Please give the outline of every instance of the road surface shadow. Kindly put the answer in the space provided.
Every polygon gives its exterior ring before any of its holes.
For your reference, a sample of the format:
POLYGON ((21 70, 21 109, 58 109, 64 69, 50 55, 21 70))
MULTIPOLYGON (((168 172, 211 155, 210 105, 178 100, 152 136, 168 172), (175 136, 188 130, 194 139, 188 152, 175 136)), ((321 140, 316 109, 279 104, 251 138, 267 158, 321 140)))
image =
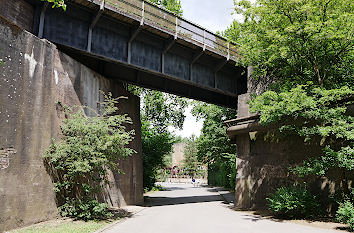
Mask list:
POLYGON ((176 205, 184 204, 199 203, 207 202, 222 201, 222 198, 218 195, 208 195, 206 196, 197 196, 177 197, 147 197, 147 199, 146 206, 151 207, 157 206, 176 205))
POLYGON ((187 189, 183 187, 175 187, 177 186, 169 187, 164 187, 163 185, 163 187, 165 190, 166 191, 182 190, 183 190, 187 189))
POLYGON ((252 215, 251 215, 246 214, 242 216, 244 220, 249 220, 253 222, 257 222, 263 220, 268 220, 276 222, 282 222, 285 220, 273 218, 267 218, 262 216, 252 215))

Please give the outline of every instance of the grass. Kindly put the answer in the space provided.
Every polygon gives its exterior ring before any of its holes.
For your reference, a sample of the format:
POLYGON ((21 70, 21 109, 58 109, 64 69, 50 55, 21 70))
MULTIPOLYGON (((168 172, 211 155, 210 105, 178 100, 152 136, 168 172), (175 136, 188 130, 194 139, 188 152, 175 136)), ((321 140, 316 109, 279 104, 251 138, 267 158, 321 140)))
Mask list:
POLYGON ((69 219, 70 220, 58 220, 46 222, 38 224, 28 227, 12 231, 10 232, 13 233, 89 233, 94 232, 99 229, 109 224, 111 222, 109 221, 73 221, 69 219))

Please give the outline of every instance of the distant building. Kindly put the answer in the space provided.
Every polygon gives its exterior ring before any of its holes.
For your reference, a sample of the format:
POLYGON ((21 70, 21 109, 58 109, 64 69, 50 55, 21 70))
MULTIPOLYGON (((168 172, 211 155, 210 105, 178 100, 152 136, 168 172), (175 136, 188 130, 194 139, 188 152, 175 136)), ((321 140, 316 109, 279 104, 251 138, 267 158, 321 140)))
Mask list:
POLYGON ((184 149, 187 143, 181 142, 173 145, 172 163, 172 167, 176 166, 181 167, 183 166, 184 154, 184 149))

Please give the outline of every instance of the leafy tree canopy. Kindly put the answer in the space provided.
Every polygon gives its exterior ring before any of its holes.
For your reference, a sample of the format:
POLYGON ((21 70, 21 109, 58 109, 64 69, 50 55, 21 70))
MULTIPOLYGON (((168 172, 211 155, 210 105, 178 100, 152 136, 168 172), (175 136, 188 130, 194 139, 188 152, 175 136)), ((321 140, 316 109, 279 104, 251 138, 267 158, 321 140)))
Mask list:
POLYGON ((154 3, 159 6, 168 10, 180 16, 182 16, 183 12, 180 0, 148 0, 153 3, 154 3))
POLYGON ((340 87, 344 85, 353 86, 354 37, 353 39, 354 16, 353 12, 354 2, 346 0, 257 0, 254 4, 247 0, 235 1, 235 12, 244 16, 244 22, 240 23, 235 21, 223 34, 239 44, 240 62, 245 66, 254 66, 254 76, 259 77, 269 76, 279 81, 281 89, 288 89, 299 84, 307 84, 308 80, 315 84, 329 88, 340 87))
POLYGON ((50 3, 53 3, 53 7, 52 5, 53 8, 58 7, 60 7, 64 9, 65 11, 66 9, 66 7, 65 0, 43 0, 41 1, 46 1, 50 3))
POLYGON ((208 164, 208 184, 215 185, 224 186, 231 189, 235 186, 236 168, 235 161, 236 163, 236 147, 230 143, 230 140, 226 134, 226 128, 223 124, 223 120, 234 118, 236 114, 235 110, 222 107, 210 104, 203 103, 195 101, 192 113, 195 116, 200 119, 204 119, 203 126, 200 137, 196 140, 197 152, 197 156, 200 161, 205 164, 208 164), (214 174, 217 178, 213 181, 214 174))
MULTIPOLYGON (((348 177, 354 169, 353 144, 354 138, 353 133, 354 119, 347 107, 353 104, 354 93, 353 89, 354 79, 353 75, 354 41, 353 35, 354 17, 354 2, 346 0, 258 0, 253 3, 247 0, 235 1, 235 12, 240 14, 245 18, 242 23, 234 22, 223 34, 239 44, 240 60, 241 64, 254 67, 253 77, 260 79, 265 77, 273 79, 273 85, 271 89, 258 96, 254 96, 250 103, 251 111, 261 113, 261 123, 265 125, 276 124, 280 127, 271 131, 278 136, 297 135, 303 138, 305 143, 310 141, 323 148, 323 154, 318 157, 312 155, 293 171, 300 175, 314 174, 321 175, 329 175, 329 170, 333 168, 340 170, 342 184, 349 184, 348 177)), ((344 185, 345 192, 349 193, 348 187, 344 185)))
POLYGON ((197 147, 196 138, 193 134, 191 137, 186 140, 186 145, 184 148, 184 153, 183 168, 185 169, 187 174, 192 177, 198 176, 202 176, 204 175, 204 171, 199 168, 203 165, 198 159, 197 152, 197 147))

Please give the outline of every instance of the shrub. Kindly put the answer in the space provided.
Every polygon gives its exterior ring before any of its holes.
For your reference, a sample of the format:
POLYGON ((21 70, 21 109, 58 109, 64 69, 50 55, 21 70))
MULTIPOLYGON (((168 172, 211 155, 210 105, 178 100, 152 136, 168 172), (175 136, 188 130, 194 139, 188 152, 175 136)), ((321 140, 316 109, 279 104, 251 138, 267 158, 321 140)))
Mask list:
POLYGON ((353 203, 348 200, 341 204, 336 214, 337 218, 337 220, 344 223, 349 224, 351 230, 354 230, 354 207, 353 203))
POLYGON ((270 209, 275 215, 279 217, 291 219, 302 218, 314 217, 318 215, 318 212, 320 208, 320 205, 315 196, 308 192, 307 189, 302 186, 292 186, 288 187, 282 187, 278 189, 274 194, 271 194, 269 198, 266 198, 268 205, 270 209))
POLYGON ((135 151, 127 147, 129 143, 133 138, 134 131, 127 132, 125 125, 132 123, 130 118, 126 115, 117 114, 117 109, 118 98, 113 98, 110 94, 105 96, 105 101, 99 105, 101 114, 91 109, 96 115, 92 117, 88 117, 83 113, 81 106, 77 112, 68 108, 65 111, 68 118, 64 120, 61 127, 62 135, 61 139, 52 143, 49 149, 45 152, 44 161, 53 181, 60 213, 64 216, 87 220, 92 219, 103 219, 110 216, 107 205, 97 201, 98 197, 102 196, 103 188, 108 182, 107 177, 107 169, 118 171, 117 164, 118 160, 127 157, 135 151))
POLYGON ((109 218, 113 216, 113 214, 107 211, 109 206, 105 203, 100 203, 96 200, 92 198, 88 199, 81 200, 71 199, 68 198, 64 204, 59 207, 59 211, 63 217, 73 217, 71 218, 81 219, 86 221, 92 219, 105 219, 109 218))

